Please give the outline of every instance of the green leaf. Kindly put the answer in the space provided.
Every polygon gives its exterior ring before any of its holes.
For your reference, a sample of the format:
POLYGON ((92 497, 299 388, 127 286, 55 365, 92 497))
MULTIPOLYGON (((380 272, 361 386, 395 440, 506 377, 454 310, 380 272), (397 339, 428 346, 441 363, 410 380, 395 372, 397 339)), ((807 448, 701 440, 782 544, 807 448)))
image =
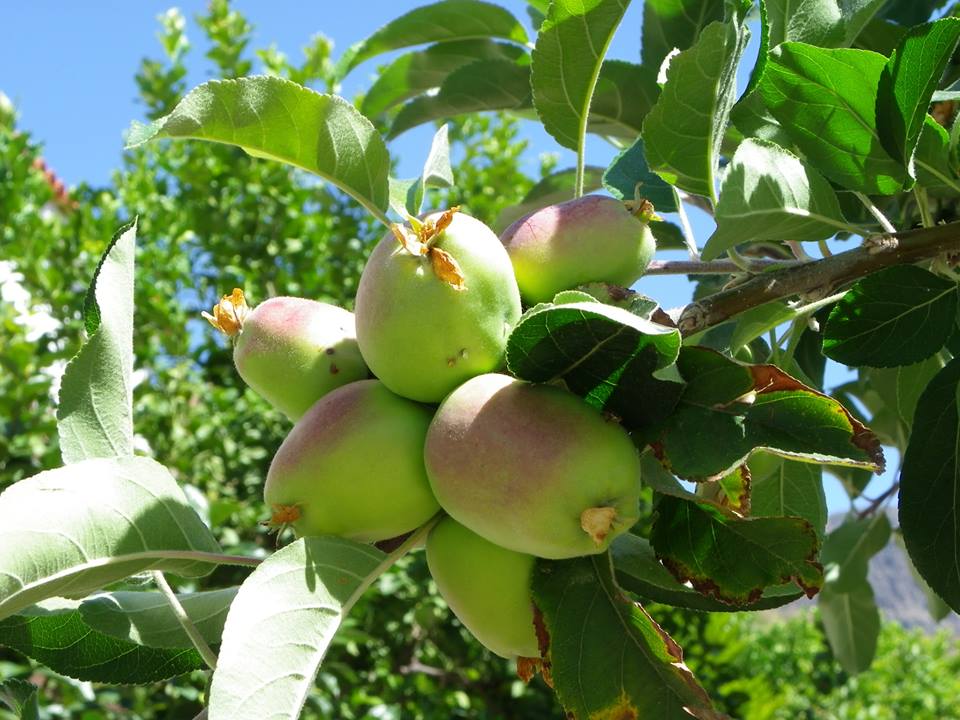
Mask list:
POLYGON ((312 690, 316 674, 336 631, 359 597, 384 570, 385 555, 373 547, 333 537, 313 537, 299 539, 266 559, 242 584, 228 615, 218 662, 210 687, 209 720, 261 720, 265 718, 298 718, 306 697, 312 690))
POLYGON ((388 181, 390 158, 384 142, 371 123, 343 98, 322 94, 278 77, 256 76, 233 80, 211 81, 197 87, 184 97, 170 114, 147 125, 134 124, 127 137, 128 147, 135 147, 150 140, 162 138, 191 138, 239 146, 252 156, 284 162, 316 174, 340 188, 381 219, 388 206, 389 196, 388 181))
POLYGON ((752 604, 761 598, 764 588, 793 582, 812 598, 823 582, 821 566, 816 562, 819 543, 816 533, 806 520, 792 517, 739 518, 725 513, 710 503, 664 495, 659 498, 650 539, 658 558, 680 582, 689 582, 699 592, 720 601, 739 606, 752 604))
MULTIPOLYGON (((78 606, 84 622, 98 632, 139 645, 155 648, 189 648, 193 645, 164 596, 156 592, 122 591, 93 595, 78 606)), ((205 640, 212 645, 219 645, 227 612, 237 592, 237 587, 216 590, 179 594, 178 599, 189 617, 205 640)))
POLYGON ((948 132, 928 114, 921 130, 914 158, 914 163, 918 183, 930 193, 938 196, 953 197, 960 194, 960 179, 957 172, 957 166, 950 152, 950 141, 948 132))
POLYGON ((503 60, 479 60, 459 68, 451 73, 444 81, 436 95, 419 97, 404 105, 395 118, 388 134, 391 139, 420 124, 468 113, 496 110, 517 110, 531 107, 530 67, 503 60))
POLYGON ((739 13, 727 22, 711 24, 704 29, 695 45, 672 59, 660 97, 644 121, 643 135, 649 164, 667 182, 691 193, 711 198, 716 196, 715 183, 723 138, 736 93, 736 70, 749 36, 739 13))
POLYGON ((756 453, 750 459, 749 466, 752 477, 751 486, 751 515, 759 517, 797 517, 806 520, 822 540, 827 522, 827 506, 822 480, 822 468, 818 465, 787 460, 765 453, 756 453))
POLYGON ((39 720, 40 716, 38 697, 38 687, 27 681, 16 679, 8 679, 0 683, 0 704, 5 705, 15 716, 19 720, 39 720))
POLYGON ((914 154, 930 101, 960 36, 960 18, 945 18, 934 22, 912 28, 900 41, 887 62, 879 81, 877 100, 877 129, 882 143, 891 156, 901 161, 912 171, 914 154))
POLYGON ((681 350, 677 365, 687 385, 674 412, 660 430, 656 445, 659 457, 674 474, 685 479, 706 480, 722 476, 747 460, 755 451, 762 450, 790 459, 816 463, 857 466, 879 471, 883 466, 883 457, 877 437, 834 399, 805 386, 773 365, 743 365, 707 348, 688 346, 681 350))
POLYGON ((717 720, 721 717, 713 708, 707 695, 683 662, 681 649, 653 620, 642 607, 630 601, 616 585, 609 557, 605 554, 562 561, 538 561, 533 580, 534 603, 542 616, 542 627, 537 628, 551 668, 555 691, 568 716, 574 720, 593 718, 644 718, 668 720, 692 717, 717 720))
POLYGON ((766 0, 767 17, 770 28, 770 46, 774 47, 785 41, 799 41, 823 47, 849 46, 876 14, 886 4, 886 0, 766 0))
POLYGON ((531 82, 534 106, 547 132, 560 144, 583 154, 587 124, 587 118, 601 66, 609 44, 630 0, 552 0, 546 19, 540 29, 532 56, 531 82))
POLYGON ((930 356, 940 350, 948 339, 957 316, 958 302, 958 284, 913 265, 898 265, 881 270, 857 282, 832 310, 824 331, 823 353, 829 358, 853 366, 888 367, 913 364, 930 356))
POLYGON ((855 675, 868 669, 875 655, 880 628, 880 617, 871 586, 864 580, 851 592, 835 592, 825 587, 817 601, 826 636, 835 657, 846 673, 855 675))
POLYGON ((849 230, 850 226, 843 217, 836 194, 826 179, 815 170, 807 166, 795 155, 773 143, 757 139, 746 139, 737 149, 724 176, 716 212, 717 228, 706 244, 702 255, 705 260, 715 259, 729 249, 745 242, 777 241, 787 238, 797 241, 816 241, 829 238, 839 230, 849 230))
POLYGON ((657 559, 653 548, 646 539, 630 533, 626 533, 619 536, 613 543, 610 550, 618 581, 623 588, 645 599, 677 607, 710 612, 730 612, 748 610, 762 610, 776 608, 794 601, 803 596, 793 585, 783 585, 767 588, 756 602, 745 606, 734 606, 706 596, 679 582, 657 559))
POLYGON ((156 649, 124 641, 102 633, 86 624, 78 607, 79 602, 57 599, 27 608, 23 613, 0 621, 0 644, 9 647, 58 673, 78 680, 112 684, 144 684, 162 681, 192 671, 206 668, 204 661, 194 649, 156 649))
POLYGON ((404 54, 378 73, 376 80, 363 97, 360 110, 368 117, 374 118, 396 106, 433 88, 439 87, 450 73, 463 66, 479 60, 503 60, 515 62, 525 54, 522 48, 485 39, 478 39, 439 43, 421 51, 404 54))
POLYGON ((896 443, 903 451, 911 433, 915 411, 919 398, 929 383, 944 365, 938 354, 934 355, 926 360, 913 365, 890 368, 871 368, 865 371, 867 376, 866 380, 871 390, 877 393, 882 403, 884 410, 891 413, 898 419, 902 429, 899 434, 903 441, 896 443))
POLYGON ((679 394, 680 384, 652 377, 655 371, 667 367, 676 359, 680 346, 680 335, 676 329, 652 322, 621 308, 595 302, 581 302, 564 305, 541 304, 526 313, 515 327, 508 340, 506 357, 509 370, 514 376, 533 382, 550 382, 561 379, 571 391, 583 397, 590 405, 617 414, 628 429, 646 427, 669 413, 679 394))
POLYGON ((846 49, 825 49, 802 43, 786 42, 772 50, 758 88, 768 108, 790 136, 809 164, 843 187, 870 194, 890 195, 899 192, 908 178, 904 166, 890 157, 880 142, 876 125, 876 89, 887 60, 881 55, 864 50, 846 49))
MULTIPOLYGON (((529 191, 520 204, 503 209, 494 226, 496 231, 500 233, 517 220, 541 208, 573 199, 576 174, 576 168, 567 168, 553 173, 543 178, 529 191)), ((585 169, 584 193, 589 193, 602 187, 603 168, 588 166, 585 169)))
POLYGON ((754 307, 737 316, 729 342, 729 352, 734 355, 757 338, 766 336, 768 332, 796 317, 796 312, 785 303, 777 301, 754 307))
POLYGON ((724 0, 646 0, 644 4, 644 14, 642 26, 642 59, 645 66, 659 68, 667 55, 675 48, 685 50, 695 43, 702 29, 710 23, 722 19, 724 14, 724 0))
POLYGON ((527 35, 519 21, 508 11, 494 4, 475 0, 443 0, 429 5, 421 6, 389 22, 367 38, 348 48, 337 64, 336 77, 342 78, 362 62, 385 52, 427 43, 489 38, 500 38, 524 45, 527 41, 527 35))
POLYGON ((135 220, 117 231, 101 259, 85 298, 84 317, 88 340, 67 366, 61 385, 57 414, 61 453, 65 464, 91 458, 133 455, 132 384, 131 378, 133 366, 134 262, 137 222, 135 220))
POLYGON ((677 208, 673 189, 656 174, 651 171, 646 160, 643 138, 638 138, 631 146, 621 152, 612 162, 603 175, 603 185, 617 199, 632 200, 638 196, 650 201, 658 212, 674 212, 677 208))
POLYGON ((866 518, 848 520, 829 534, 824 543, 821 557, 826 583, 833 592, 852 592, 867 580, 870 559, 888 545, 891 535, 891 527, 886 515, 881 512, 866 518))
POLYGON ((960 555, 960 432, 960 358, 954 358, 934 378, 920 397, 915 414, 913 432, 904 456, 901 477, 899 519, 906 547, 916 568, 934 591, 956 612, 960 612, 960 565, 955 561, 960 555))
POLYGON ((642 130, 643 120, 655 103, 660 91, 656 81, 656 74, 652 69, 631 63, 608 59, 602 65, 594 92, 588 119, 587 131, 601 136, 618 138, 631 142, 638 137, 642 130))
POLYGON ((199 577, 208 573, 216 559, 206 555, 221 552, 211 533, 187 502, 183 492, 163 466, 145 457, 86 460, 42 473, 9 486, 0 496, 0 620, 40 601, 55 596, 81 597, 120 579, 149 570, 159 570, 187 577, 199 577))
POLYGON ((390 177, 391 208, 402 218, 419 215, 424 201, 426 189, 430 187, 445 188, 454 186, 453 172, 449 160, 450 150, 447 125, 442 125, 435 134, 420 177, 408 180, 397 180, 390 177))

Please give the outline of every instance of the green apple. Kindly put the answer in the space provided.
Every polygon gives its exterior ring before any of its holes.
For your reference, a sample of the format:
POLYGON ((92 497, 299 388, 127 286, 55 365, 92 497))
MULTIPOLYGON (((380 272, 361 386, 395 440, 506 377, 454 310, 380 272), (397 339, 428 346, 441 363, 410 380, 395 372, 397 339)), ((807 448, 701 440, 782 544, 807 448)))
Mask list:
POLYGON ((643 275, 655 252, 655 240, 647 223, 632 213, 623 202, 607 196, 590 195, 540 209, 516 221, 503 232, 501 239, 510 256, 522 297, 528 303, 549 302, 558 292, 591 282, 605 282, 628 287, 643 275))
POLYGON ((426 467, 435 496, 447 514, 486 539, 511 550, 545 558, 558 559, 602 552, 639 518, 640 462, 632 440, 619 424, 585 403, 581 398, 555 386, 532 384, 499 374, 488 374, 473 378, 455 390, 443 401, 429 428, 425 448, 426 467))
POLYGON ((271 461, 263 497, 274 513, 273 524, 290 524, 299 536, 335 535, 368 543, 393 538, 422 525, 440 509, 427 480, 423 459, 423 446, 433 409, 395 395, 377 380, 364 380, 344 385, 319 399, 294 426, 271 461))
POLYGON ((506 658, 526 657, 537 658, 539 653, 535 630, 531 586, 535 560, 533 556, 508 550, 484 539, 447 516, 431 530, 426 542, 426 554, 428 566, 442 596, 459 620, 483 645, 495 653, 506 658))
POLYGON ((322 396, 336 388, 357 380, 368 378, 369 372, 358 347, 353 314, 343 308, 299 297, 275 297, 262 302, 250 312, 241 289, 234 289, 232 294, 223 296, 211 315, 203 313, 212 324, 234 340, 234 360, 238 373, 248 386, 295 422, 322 396))
POLYGON ((495 234, 483 223, 456 210, 433 214, 414 222, 414 230, 395 228, 374 249, 362 273, 356 300, 357 336, 361 353, 375 376, 395 393, 417 401, 435 403, 469 378, 501 368, 508 335, 521 314, 520 296, 509 257, 495 234))

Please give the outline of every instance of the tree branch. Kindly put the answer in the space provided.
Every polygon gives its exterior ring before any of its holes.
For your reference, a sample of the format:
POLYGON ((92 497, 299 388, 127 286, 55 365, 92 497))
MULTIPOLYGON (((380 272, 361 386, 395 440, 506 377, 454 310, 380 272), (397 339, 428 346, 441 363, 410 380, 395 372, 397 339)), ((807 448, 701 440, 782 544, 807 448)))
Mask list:
MULTIPOLYGON (((653 260, 645 271, 645 275, 667 275, 688 274, 692 275, 705 274, 728 274, 744 272, 742 268, 728 260, 702 261, 685 260, 669 261, 661 261, 653 260)), ((748 265, 751 271, 758 272, 799 264, 798 261, 768 259, 748 259, 748 265)))
POLYGON ((800 294, 809 295, 811 300, 825 297, 845 285, 878 270, 897 264, 918 262, 945 253, 960 253, 960 222, 928 228, 921 228, 888 235, 879 235, 868 238, 860 247, 819 260, 762 273, 733 288, 725 290, 686 306, 680 318, 678 325, 683 335, 688 336, 719 324, 736 315, 754 307, 773 301, 800 294))

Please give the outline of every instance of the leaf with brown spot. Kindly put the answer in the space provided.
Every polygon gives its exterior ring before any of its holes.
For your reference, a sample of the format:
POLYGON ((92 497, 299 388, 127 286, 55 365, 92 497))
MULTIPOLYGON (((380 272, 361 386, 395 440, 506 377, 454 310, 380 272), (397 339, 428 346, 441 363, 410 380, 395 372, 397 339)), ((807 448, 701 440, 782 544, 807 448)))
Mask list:
POLYGON ((773 365, 744 365, 708 348, 692 346, 682 348, 676 366, 687 384, 674 412, 665 422, 655 440, 660 459, 678 477, 697 481, 712 480, 726 475, 749 459, 757 450, 764 450, 782 457, 805 462, 861 467, 881 473, 885 463, 878 438, 835 399, 806 386, 773 365))
POLYGON ((800 518, 789 517, 731 518, 708 503, 661 495, 656 508, 656 515, 650 539, 658 558, 681 583, 689 581, 698 592, 731 605, 744 606, 759 601, 765 588, 793 582, 812 598, 823 584, 823 570, 818 561, 819 539, 811 524, 800 518))
POLYGON ((545 659, 550 663, 556 693, 568 716, 577 720, 625 718, 647 718, 665 720, 694 717, 712 720, 725 717, 714 709, 706 693, 683 662, 681 649, 640 606, 627 598, 616 584, 609 555, 603 554, 562 561, 538 561, 534 575, 533 590, 535 604, 540 614, 538 634, 542 641, 548 637, 545 659))
POLYGON ((465 277, 459 264, 453 256, 445 251, 432 246, 429 250, 429 255, 434 273, 436 274, 438 278, 452 287, 456 290, 461 291, 466 289, 465 277))

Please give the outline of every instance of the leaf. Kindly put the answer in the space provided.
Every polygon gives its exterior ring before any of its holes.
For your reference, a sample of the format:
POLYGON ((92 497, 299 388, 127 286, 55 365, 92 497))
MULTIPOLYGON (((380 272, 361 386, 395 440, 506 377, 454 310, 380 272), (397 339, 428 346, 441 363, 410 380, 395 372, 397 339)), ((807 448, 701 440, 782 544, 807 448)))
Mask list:
POLYGON ((738 606, 749 605, 760 599, 765 588, 789 582, 795 583, 811 598, 823 583, 822 570, 817 562, 818 538, 810 524, 801 518, 781 517, 736 518, 721 511, 712 504, 664 495, 659 498, 650 540, 658 558, 679 582, 690 582, 697 591, 716 600, 738 606))
POLYGON ((132 384, 131 378, 133 369, 134 261, 137 220, 117 230, 100 261, 84 301, 84 319, 88 340, 66 368, 60 389, 57 416, 61 453, 65 463, 77 462, 89 458, 133 455, 132 384))
POLYGON ((787 460, 765 453, 756 453, 750 459, 749 466, 752 477, 751 496, 751 515, 758 517, 797 517, 806 520, 822 540, 827 522, 827 505, 822 480, 822 468, 818 465, 787 460))
POLYGON ((879 81, 877 96, 877 128, 881 142, 892 157, 901 161, 913 172, 913 157, 931 98, 960 37, 960 18, 945 18, 934 22, 914 27, 902 38, 888 60, 879 81))
POLYGON ((621 152, 612 162, 603 175, 603 185, 613 196, 623 200, 632 200, 637 196, 650 201, 658 212, 674 212, 677 208, 673 189, 656 174, 651 171, 646 160, 643 138, 638 138, 631 146, 621 152))
POLYGON ((870 559, 888 545, 891 535, 891 527, 886 515, 881 512, 866 518, 848 520, 830 533, 824 542, 821 558, 824 569, 825 581, 833 592, 852 592, 867 580, 870 559))
POLYGON ((877 394, 884 410, 897 418, 902 429, 898 434, 903 441, 896 443, 901 450, 905 448, 911 432, 915 410, 920 396, 934 376, 940 371, 944 364, 938 355, 934 355, 926 360, 913 365, 890 368, 871 368, 860 372, 866 372, 866 382, 869 388, 877 394))
POLYGON ((635 140, 641 132, 644 119, 656 101, 660 90, 656 80, 656 74, 652 69, 623 61, 607 59, 602 65, 594 92, 587 124, 587 131, 601 136, 618 138, 631 142, 635 140))
POLYGON ((710 23, 722 19, 724 14, 724 0, 646 0, 644 4, 644 14, 642 26, 642 57, 644 65, 654 68, 659 68, 665 57, 675 48, 685 50, 695 43, 702 29, 710 23))
POLYGON ((834 655, 844 671, 851 675, 855 675, 868 669, 875 655, 880 628, 880 617, 871 586, 865 580, 853 591, 840 593, 824 588, 819 597, 818 605, 826 636, 834 655))
MULTIPOLYGON (((519 205, 509 207, 502 210, 495 224, 495 229, 499 234, 517 220, 544 207, 573 199, 576 172, 575 168, 567 168, 553 173, 541 179, 527 194, 519 205)), ((588 166, 585 169, 584 193, 589 193, 602 187, 603 168, 588 166)))
POLYGON ((0 683, 0 704, 5 705, 15 716, 19 720, 39 720, 40 716, 38 697, 38 687, 30 682, 11 678, 0 683))
POLYGON ((155 649, 124 641, 99 632, 85 623, 76 601, 58 599, 25 609, 24 613, 0 620, 0 644, 9 647, 58 673, 78 680, 112 684, 144 684, 162 681, 192 671, 206 668, 204 661, 193 648, 155 649))
POLYGON ((628 600, 616 585, 609 557, 605 554, 562 561, 538 561, 533 580, 533 597, 543 624, 537 628, 542 652, 550 663, 555 691, 569 718, 576 720, 611 718, 654 718, 664 720, 694 717, 719 720, 721 716, 714 710, 706 693, 683 662, 682 650, 653 620, 642 607, 628 600))
POLYGON ((716 212, 717 228, 704 247, 703 256, 706 260, 714 259, 730 248, 745 242, 777 241, 787 238, 797 241, 818 241, 831 237, 839 230, 848 230, 850 226, 843 217, 836 194, 826 179, 791 153, 773 143, 757 139, 747 139, 738 147, 724 176, 716 212))
POLYGON ((659 561, 648 540, 630 533, 624 533, 615 539, 610 550, 618 581, 623 588, 645 599, 677 607, 710 612, 727 612, 771 609, 793 602, 804 595, 792 585, 783 585, 767 588, 756 602, 745 606, 734 606, 706 596, 679 582, 659 561))
POLYGON ((954 358, 932 380, 918 402, 910 441, 904 456, 901 477, 899 520, 906 547, 917 570, 935 592, 956 612, 960 612, 960 565, 956 560, 960 555, 960 408, 960 358, 954 358))
POLYGON ((960 180, 957 173, 957 166, 951 155, 949 135, 945 129, 928 114, 923 124, 914 156, 914 163, 918 183, 929 192, 941 196, 953 197, 960 193, 960 180))
POLYGON ((890 195, 899 192, 907 179, 905 166, 890 157, 881 144, 876 127, 876 88, 887 59, 881 55, 864 50, 846 49, 825 49, 802 43, 785 42, 772 50, 758 89, 769 110, 789 135, 809 163, 829 179, 846 188, 870 194, 890 195))
POLYGON ((545 129, 559 144, 583 154, 587 124, 587 118, 601 66, 609 44, 630 0, 552 0, 545 21, 540 29, 532 55, 531 80, 534 107, 545 129))
POLYGON ((9 486, 0 496, 0 620, 44 599, 57 596, 80 597, 125 577, 149 570, 159 570, 187 577, 201 577, 209 572, 214 559, 205 554, 221 552, 211 533, 191 507, 179 486, 164 467, 146 457, 84 460, 65 467, 44 472, 9 486))
POLYGON ((659 458, 678 477, 703 481, 725 475, 760 449, 793 460, 864 467, 877 471, 883 470, 883 458, 878 438, 834 399, 805 386, 773 365, 743 365, 707 348, 688 346, 681 350, 677 365, 687 384, 675 410, 660 430, 654 446, 659 458))
POLYGON ((370 36, 348 48, 337 64, 335 77, 342 78, 358 65, 368 59, 389 51, 434 42, 446 42, 487 38, 499 38, 522 44, 527 43, 527 36, 522 26, 511 13, 497 5, 477 0, 442 0, 433 4, 418 7, 386 24, 370 36))
POLYGON ((785 41, 799 41, 823 47, 849 46, 870 21, 886 4, 886 0, 766 0, 767 17, 770 28, 770 46, 773 47, 785 41))
POLYGON ((667 367, 675 360, 680 346, 680 336, 677 330, 639 317, 624 309, 596 302, 581 302, 562 305, 541 304, 529 311, 521 318, 508 339, 506 356, 508 369, 514 376, 533 382, 550 382, 562 379, 568 388, 595 407, 616 414, 628 429, 642 428, 655 423, 670 412, 679 394, 680 384, 652 377, 655 371, 667 367))
POLYGON ((749 36, 739 12, 730 21, 713 23, 704 29, 695 45, 672 59, 660 97, 644 121, 643 135, 649 166, 669 183, 688 192, 713 199, 716 194, 715 183, 723 138, 736 93, 736 70, 749 36))
POLYGON ((375 118, 396 106, 433 88, 439 87, 450 73, 463 66, 478 60, 504 60, 516 63, 524 54, 523 49, 512 45, 494 42, 487 38, 440 43, 419 51, 404 54, 378 73, 375 82, 364 95, 361 105, 361 112, 368 117, 375 118))
POLYGON ((420 124, 468 113, 496 110, 517 110, 531 107, 530 82, 530 67, 503 60, 479 60, 459 68, 451 73, 444 81, 436 95, 419 97, 404 105, 395 118, 388 134, 391 139, 420 124))
MULTIPOLYGON (((78 607, 84 622, 93 629, 104 634, 139 645, 155 648, 189 648, 193 646, 167 601, 160 593, 121 591, 95 595, 83 601, 78 607)), ((227 612, 237 592, 236 587, 217 590, 179 594, 178 599, 189 617, 208 644, 219 645, 227 612)))
POLYGON ((268 717, 295 720, 299 715, 327 649, 342 621, 365 590, 384 570, 385 555, 373 547, 333 537, 312 537, 299 539, 266 559, 242 584, 228 615, 218 662, 210 687, 209 720, 261 720, 268 717))
POLYGON ((426 189, 430 187, 445 188, 454 186, 453 172, 449 160, 450 150, 447 125, 442 125, 435 134, 420 177, 408 180, 397 180, 390 177, 391 208, 404 219, 407 215, 414 216, 420 215, 426 189))
POLYGON ((796 317, 796 312, 784 302, 770 302, 752 308, 738 315, 729 341, 729 352, 734 355, 757 338, 766 336, 769 332, 784 323, 788 322, 796 317))
POLYGON ((853 366, 889 367, 916 363, 939 351, 948 339, 957 316, 958 284, 913 265, 898 265, 881 270, 856 282, 850 290, 832 309, 824 331, 823 353, 829 358, 853 366))
POLYGON ((284 162, 318 175, 340 188, 379 218, 387 210, 389 198, 388 179, 391 160, 384 142, 371 123, 343 98, 319 93, 279 77, 256 76, 230 80, 210 81, 199 86, 186 95, 170 114, 147 125, 135 124, 129 131, 126 147, 135 147, 155 138, 191 138, 239 146, 252 156, 284 162))

